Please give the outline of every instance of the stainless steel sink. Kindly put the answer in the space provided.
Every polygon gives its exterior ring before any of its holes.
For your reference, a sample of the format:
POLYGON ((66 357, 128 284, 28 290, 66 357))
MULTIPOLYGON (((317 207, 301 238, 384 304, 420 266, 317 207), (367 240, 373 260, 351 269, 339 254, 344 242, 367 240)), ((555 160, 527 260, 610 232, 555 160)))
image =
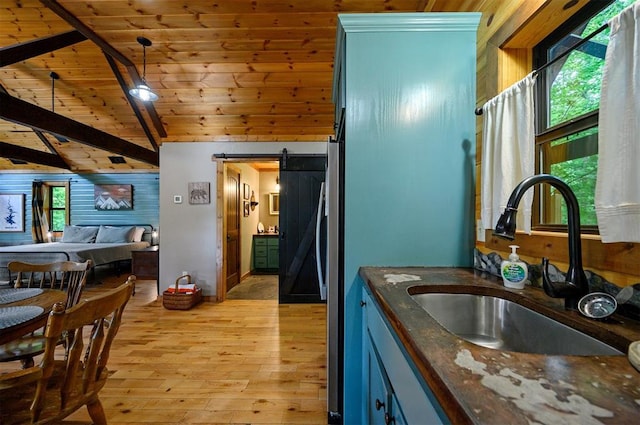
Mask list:
POLYGON ((470 342, 485 347, 500 350, 551 355, 624 355, 620 351, 586 334, 509 300, 491 296, 471 294, 443 293, 423 293, 410 295, 416 302, 441 325, 450 332, 470 342))

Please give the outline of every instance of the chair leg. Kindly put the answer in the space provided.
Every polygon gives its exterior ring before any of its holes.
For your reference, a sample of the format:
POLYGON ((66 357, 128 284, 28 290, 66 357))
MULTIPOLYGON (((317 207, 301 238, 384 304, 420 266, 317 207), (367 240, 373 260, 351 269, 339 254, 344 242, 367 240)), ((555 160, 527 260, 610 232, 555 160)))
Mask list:
POLYGON ((32 357, 26 357, 28 358, 21 359, 22 368, 25 369, 26 369, 30 368, 34 366, 34 361, 32 357))
POLYGON ((99 399, 97 397, 95 400, 87 404, 87 408, 89 415, 93 421, 94 425, 107 425, 107 421, 103 407, 99 399))

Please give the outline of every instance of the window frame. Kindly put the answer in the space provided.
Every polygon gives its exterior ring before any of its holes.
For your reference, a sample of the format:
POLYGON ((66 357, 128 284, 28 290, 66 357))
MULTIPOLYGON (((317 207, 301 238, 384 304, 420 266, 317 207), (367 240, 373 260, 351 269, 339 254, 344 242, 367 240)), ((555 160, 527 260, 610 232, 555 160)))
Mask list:
POLYGON ((44 182, 47 192, 46 202, 45 208, 47 212, 47 217, 49 221, 49 227, 54 236, 58 236, 62 234, 63 230, 52 230, 53 216, 53 212, 63 210, 65 211, 65 225, 70 225, 70 183, 65 181, 61 182, 57 181, 50 181, 48 182, 44 182), (65 208, 53 208, 53 189, 57 187, 64 187, 66 192, 65 208))
MULTIPOLYGON (((598 127, 599 108, 559 124, 548 128, 549 110, 549 102, 546 78, 538 78, 536 82, 536 103, 535 107, 536 119, 535 126, 536 130, 535 139, 535 169, 537 173, 548 172, 543 169, 544 165, 543 159, 544 151, 543 146, 555 140, 572 135, 585 130, 598 127)), ((539 43, 532 50, 532 62, 534 70, 540 69, 548 62, 547 53, 549 49, 569 34, 574 28, 591 19, 616 0, 591 1, 539 43)), ((534 188, 532 223, 532 230, 558 232, 567 232, 567 225, 543 223, 545 199, 540 200, 544 193, 543 188, 539 185, 534 188)), ((594 225, 581 225, 581 233, 592 234, 599 234, 598 227, 594 225)))

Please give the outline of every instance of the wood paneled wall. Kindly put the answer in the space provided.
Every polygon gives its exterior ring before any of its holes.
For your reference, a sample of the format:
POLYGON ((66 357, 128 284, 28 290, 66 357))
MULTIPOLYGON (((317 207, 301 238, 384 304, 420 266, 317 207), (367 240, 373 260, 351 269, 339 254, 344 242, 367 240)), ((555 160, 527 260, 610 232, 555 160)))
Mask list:
MULTIPOLYGON (((487 12, 482 16, 486 25, 479 28, 478 49, 478 81, 477 106, 482 106, 485 102, 524 77, 532 70, 531 49, 571 16, 587 4, 589 0, 580 0, 573 2, 565 2, 550 0, 520 0, 509 2, 489 2, 487 12), (496 9, 495 15, 489 13, 492 8, 496 9)), ((603 244, 597 236, 583 236, 583 259, 584 267, 601 275, 612 282, 622 286, 640 282, 640 251, 637 244, 603 244)), ((542 256, 546 256, 562 269, 566 271, 567 253, 567 241, 566 234, 554 234, 542 232, 535 232, 531 235, 518 233, 514 242, 521 246, 519 252, 527 262, 540 262, 542 256)), ((480 219, 480 181, 482 161, 482 117, 477 119, 476 192, 476 219, 480 219)), ((491 232, 486 231, 486 243, 478 241, 475 246, 483 252, 495 251, 506 257, 509 251, 507 243, 491 236, 491 232)))
POLYGON ((0 193, 26 194, 25 211, 25 232, 0 233, 0 246, 32 243, 31 222, 32 182, 36 180, 49 181, 70 181, 70 218, 71 224, 101 223, 110 224, 149 224, 157 227, 159 223, 159 173, 89 174, 49 173, 6 173, 0 175, 0 193), (133 210, 123 211, 99 211, 94 208, 94 184, 131 184, 133 188, 133 210))

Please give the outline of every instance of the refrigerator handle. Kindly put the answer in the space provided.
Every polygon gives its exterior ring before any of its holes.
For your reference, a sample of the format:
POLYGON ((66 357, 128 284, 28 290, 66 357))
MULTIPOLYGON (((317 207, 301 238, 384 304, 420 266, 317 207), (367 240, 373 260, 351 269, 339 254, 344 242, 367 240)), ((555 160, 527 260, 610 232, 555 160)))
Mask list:
POLYGON ((317 211, 316 216, 316 232, 315 236, 316 264, 317 273, 318 277, 318 281, 321 300, 326 300, 326 286, 324 280, 322 269, 320 239, 320 233, 322 217, 324 195, 325 189, 325 182, 322 182, 321 185, 317 211))

